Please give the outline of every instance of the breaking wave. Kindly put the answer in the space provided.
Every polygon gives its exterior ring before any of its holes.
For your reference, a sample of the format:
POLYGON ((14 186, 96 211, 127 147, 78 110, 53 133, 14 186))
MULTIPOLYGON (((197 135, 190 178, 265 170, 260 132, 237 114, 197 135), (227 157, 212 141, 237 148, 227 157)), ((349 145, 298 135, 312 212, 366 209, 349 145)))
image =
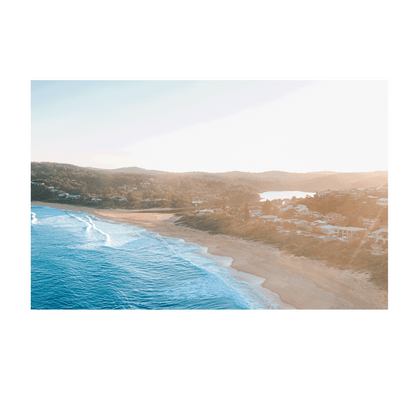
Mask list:
POLYGON ((209 255, 206 249, 179 239, 162 237, 157 234, 122 224, 103 221, 85 213, 64 211, 41 206, 32 206, 32 225, 39 221, 39 226, 32 227, 32 309, 253 309, 278 308, 280 304, 278 297, 273 299, 262 290, 254 276, 251 285, 246 278, 231 268, 233 258, 209 255))

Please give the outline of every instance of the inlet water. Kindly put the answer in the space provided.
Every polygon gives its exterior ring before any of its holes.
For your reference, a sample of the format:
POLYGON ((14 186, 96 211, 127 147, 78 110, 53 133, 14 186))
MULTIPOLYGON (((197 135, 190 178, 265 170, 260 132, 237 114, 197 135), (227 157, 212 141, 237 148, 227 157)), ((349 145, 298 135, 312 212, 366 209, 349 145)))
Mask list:
POLYGON ((308 196, 314 197, 315 193, 315 192, 290 191, 289 191, 269 191, 271 192, 266 192, 259 194, 261 199, 261 201, 269 200, 286 199, 291 199, 292 197, 301 198, 305 198, 308 196))

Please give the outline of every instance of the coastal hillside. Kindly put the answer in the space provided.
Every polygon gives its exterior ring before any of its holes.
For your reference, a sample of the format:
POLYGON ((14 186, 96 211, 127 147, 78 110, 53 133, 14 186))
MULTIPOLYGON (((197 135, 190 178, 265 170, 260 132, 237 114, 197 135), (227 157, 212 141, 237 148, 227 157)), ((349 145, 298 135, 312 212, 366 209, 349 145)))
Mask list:
POLYGON ((350 189, 366 187, 383 187, 388 181, 387 172, 344 173, 324 172, 297 173, 274 171, 260 173, 236 172, 217 173, 201 172, 173 173, 134 167, 115 169, 103 169, 79 167, 75 165, 43 162, 31 162, 32 200, 39 201, 61 202, 82 205, 93 205, 103 209, 117 207, 131 209, 203 207, 207 208, 255 202, 259 201, 259 193, 269 191, 296 191, 315 192, 340 189, 350 189))
POLYGON ((325 171, 317 172, 299 173, 279 171, 270 171, 258 173, 236 171, 219 173, 199 172, 174 173, 155 170, 148 170, 137 167, 123 168, 108 170, 108 172, 160 176, 212 179, 220 180, 231 183, 247 186, 259 192, 274 191, 286 191, 295 190, 309 192, 315 192, 327 190, 344 189, 351 189, 363 187, 381 187, 385 185, 388 180, 388 175, 387 171, 342 173, 325 171))

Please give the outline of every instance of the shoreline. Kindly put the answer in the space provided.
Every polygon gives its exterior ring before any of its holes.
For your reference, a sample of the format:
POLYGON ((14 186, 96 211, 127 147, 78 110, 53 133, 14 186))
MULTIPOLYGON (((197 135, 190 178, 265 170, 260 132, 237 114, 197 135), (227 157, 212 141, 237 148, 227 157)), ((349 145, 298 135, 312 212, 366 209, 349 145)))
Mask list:
POLYGON ((173 224, 176 219, 175 214, 145 213, 132 213, 128 210, 116 209, 100 210, 93 208, 54 203, 47 203, 32 201, 31 205, 47 206, 58 209, 83 212, 93 215, 102 220, 117 222, 138 227, 147 231, 157 232, 163 237, 179 238, 202 247, 198 254, 205 255, 210 258, 218 256, 232 258, 230 268, 236 270, 234 278, 245 281, 254 286, 259 292, 270 296, 277 295, 282 306, 278 309, 388 309, 388 294, 378 288, 368 280, 368 274, 342 270, 326 266, 323 262, 293 255, 262 243, 240 239, 235 237, 220 234, 212 235, 204 231, 191 229, 183 226, 173 224))

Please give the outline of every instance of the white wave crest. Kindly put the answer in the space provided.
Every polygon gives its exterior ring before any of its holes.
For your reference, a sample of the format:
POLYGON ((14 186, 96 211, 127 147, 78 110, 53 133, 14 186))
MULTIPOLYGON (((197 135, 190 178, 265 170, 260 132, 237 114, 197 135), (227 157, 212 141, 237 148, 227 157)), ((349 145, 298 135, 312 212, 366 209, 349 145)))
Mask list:
POLYGON ((91 221, 89 217, 88 216, 89 221, 85 221, 85 220, 75 215, 71 214, 68 214, 72 217, 75 218, 86 225, 86 229, 87 233, 92 227, 91 221))
POLYGON ((36 224, 38 221, 36 217, 36 214, 32 212, 31 213, 31 220, 32 224, 36 224))
POLYGON ((68 214, 71 216, 75 218, 86 225, 86 232, 89 232, 92 228, 106 237, 106 240, 105 245, 109 245, 111 243, 111 239, 109 234, 106 233, 100 229, 96 227, 94 223, 92 221, 91 217, 87 216, 87 221, 75 215, 71 214, 68 214))
POLYGON ((88 217, 89 221, 89 224, 91 224, 92 228, 100 233, 106 237, 106 245, 110 245, 111 241, 110 235, 106 233, 100 229, 96 227, 94 223, 92 221, 90 217, 88 217))

